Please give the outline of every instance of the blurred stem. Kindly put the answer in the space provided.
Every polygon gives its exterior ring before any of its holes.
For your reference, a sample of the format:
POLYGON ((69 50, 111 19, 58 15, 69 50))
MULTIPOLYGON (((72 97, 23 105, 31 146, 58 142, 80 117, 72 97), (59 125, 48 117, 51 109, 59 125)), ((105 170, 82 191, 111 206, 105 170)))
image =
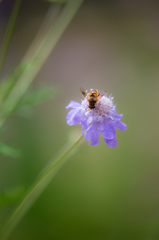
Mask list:
POLYGON ((8 117, 14 110, 19 101, 22 97, 37 74, 40 70, 43 65, 58 41, 68 25, 74 16, 81 4, 82 4, 83 0, 68 0, 64 7, 62 11, 57 18, 57 19, 54 24, 50 27, 50 29, 44 38, 37 50, 32 57, 33 58, 28 59, 24 58, 24 62, 29 61, 31 65, 33 65, 27 72, 25 71, 21 74, 19 78, 7 96, 4 100, 1 107, 0 114, 0 129, 4 124, 8 117))
POLYGON ((13 30, 18 14, 20 8, 21 2, 21 0, 16 0, 14 5, 13 8, 8 24, 6 30, 2 43, 0 51, 1 55, 0 53, 0 76, 1 74, 1 73, 5 59, 7 52, 9 44, 13 30))
POLYGON ((46 187, 51 180, 53 176, 53 169, 70 153, 81 140, 83 137, 83 135, 79 135, 81 136, 62 154, 48 167, 44 170, 42 174, 38 177, 34 183, 27 192, 16 209, 15 210, 10 218, 6 224, 2 232, 1 233, 0 239, 3 240, 7 239, 8 238, 10 234, 27 212, 46 187))

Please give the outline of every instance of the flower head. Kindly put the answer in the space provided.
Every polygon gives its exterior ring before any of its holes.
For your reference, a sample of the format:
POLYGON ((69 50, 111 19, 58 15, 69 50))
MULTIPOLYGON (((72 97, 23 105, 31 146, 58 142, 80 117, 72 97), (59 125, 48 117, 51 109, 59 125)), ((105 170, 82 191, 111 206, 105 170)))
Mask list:
MULTIPOLYGON (((117 143, 116 134, 116 130, 114 129, 118 129, 123 131, 127 129, 127 125, 120 121, 122 119, 123 115, 124 114, 117 114, 116 107, 113 103, 113 97, 109 96, 106 95, 108 94, 98 94, 98 96, 95 100, 94 104, 94 108, 90 108, 90 95, 92 91, 89 93, 85 92, 85 99, 81 101, 81 104, 72 100, 65 109, 72 108, 68 113, 66 118, 68 126, 69 125, 80 124, 82 129, 82 132, 86 140, 89 141, 90 139, 90 145, 95 145, 99 144, 99 134, 103 135, 104 140, 108 146, 112 148, 116 147, 117 143), (85 133, 83 132, 83 128, 85 129, 85 133)), ((92 94, 91 97, 95 97, 92 94)))

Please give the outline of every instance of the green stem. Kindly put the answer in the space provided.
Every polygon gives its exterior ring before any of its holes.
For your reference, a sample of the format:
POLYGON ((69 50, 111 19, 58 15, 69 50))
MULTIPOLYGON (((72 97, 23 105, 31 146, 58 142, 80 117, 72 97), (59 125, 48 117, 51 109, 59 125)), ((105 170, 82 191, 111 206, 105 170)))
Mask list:
POLYGON ((44 39, 36 51, 32 56, 32 57, 28 59, 28 54, 26 58, 25 56, 23 62, 23 64, 27 61, 29 61, 30 65, 34 64, 33 65, 27 72, 25 71, 21 74, 19 78, 16 82, 14 86, 10 91, 6 98, 4 100, 0 110, 0 129, 2 128, 9 115, 13 112, 15 108, 19 101, 25 93, 29 86, 44 64, 51 52, 54 48, 63 33, 69 24, 82 3, 84 1, 82 0, 68 0, 62 11, 58 17, 55 23, 56 24, 53 24, 48 32, 44 38, 44 39))
POLYGON ((43 191, 53 177, 53 169, 70 153, 81 140, 83 137, 83 135, 80 135, 80 136, 69 148, 54 161, 53 162, 50 166, 46 168, 43 172, 36 180, 24 196, 17 208, 15 210, 2 231, 0 237, 1 240, 4 240, 8 238, 10 234, 17 225, 22 218, 23 218, 26 213, 36 200, 43 191))
POLYGON ((21 0, 16 0, 10 17, 8 24, 3 40, 1 47, 0 54, 1 52, 0 59, 0 75, 1 73, 5 59, 7 52, 9 44, 13 30, 18 14, 21 3, 21 0))

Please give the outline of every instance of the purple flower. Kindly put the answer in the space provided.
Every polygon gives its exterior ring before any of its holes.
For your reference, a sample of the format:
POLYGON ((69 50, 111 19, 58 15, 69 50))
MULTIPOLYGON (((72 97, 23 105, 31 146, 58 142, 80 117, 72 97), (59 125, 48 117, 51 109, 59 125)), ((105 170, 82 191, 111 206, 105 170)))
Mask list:
POLYGON ((96 103, 94 109, 90 109, 88 106, 88 101, 86 98, 80 103, 73 101, 70 102, 66 108, 66 109, 71 108, 72 108, 68 113, 66 117, 67 123, 68 125, 81 124, 82 132, 86 140, 89 141, 90 139, 90 145, 95 145, 99 144, 99 134, 103 135, 104 140, 108 146, 109 147, 113 148, 117 146, 116 132, 115 128, 124 131, 127 129, 127 125, 120 121, 122 119, 123 115, 123 114, 118 115, 116 111, 116 107, 113 103, 113 99, 110 95, 108 98, 107 94, 104 94, 96 103), (83 132, 83 127, 85 130, 85 132, 83 132))

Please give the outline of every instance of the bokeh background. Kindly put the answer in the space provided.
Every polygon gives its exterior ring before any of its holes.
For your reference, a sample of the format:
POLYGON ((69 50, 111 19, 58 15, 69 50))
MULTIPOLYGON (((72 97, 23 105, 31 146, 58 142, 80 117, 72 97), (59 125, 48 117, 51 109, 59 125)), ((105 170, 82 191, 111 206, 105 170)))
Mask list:
MULTIPOLYGON (((31 88, 53 85, 57 90, 57 95, 53 99, 43 103, 35 108, 31 118, 27 119, 15 114, 6 123, 7 129, 2 137, 4 141, 17 147, 22 150, 22 158, 16 159, 1 156, 0 163, 0 184, 1 190, 10 200, 1 204, 0 215, 0 225, 1 229, 15 207, 23 191, 29 187, 37 176, 48 163, 64 149, 68 141, 74 141, 81 131, 80 126, 67 126, 65 118, 68 111, 64 108, 71 100, 80 101, 82 97, 79 88, 82 87, 86 89, 95 88, 106 91, 114 96, 118 113, 124 113, 123 121, 127 124, 128 130, 124 132, 117 130, 118 146, 114 149, 108 148, 101 137, 99 146, 89 146, 88 142, 83 140, 74 153, 63 164, 48 186, 10 236, 10 240, 54 239, 59 240, 102 240, 106 239, 113 240, 155 240, 159 239, 159 113, 158 109, 159 99, 159 2, 154 0, 135 0, 101 1, 85 0, 70 24, 62 36, 34 81, 31 88)), ((23 0, 11 40, 2 74, 1 79, 11 72, 20 62, 37 33, 46 15, 51 3, 40 0, 23 0)), ((10 0, 3 0, 0 4, 0 45, 2 40, 14 1, 10 0)))

